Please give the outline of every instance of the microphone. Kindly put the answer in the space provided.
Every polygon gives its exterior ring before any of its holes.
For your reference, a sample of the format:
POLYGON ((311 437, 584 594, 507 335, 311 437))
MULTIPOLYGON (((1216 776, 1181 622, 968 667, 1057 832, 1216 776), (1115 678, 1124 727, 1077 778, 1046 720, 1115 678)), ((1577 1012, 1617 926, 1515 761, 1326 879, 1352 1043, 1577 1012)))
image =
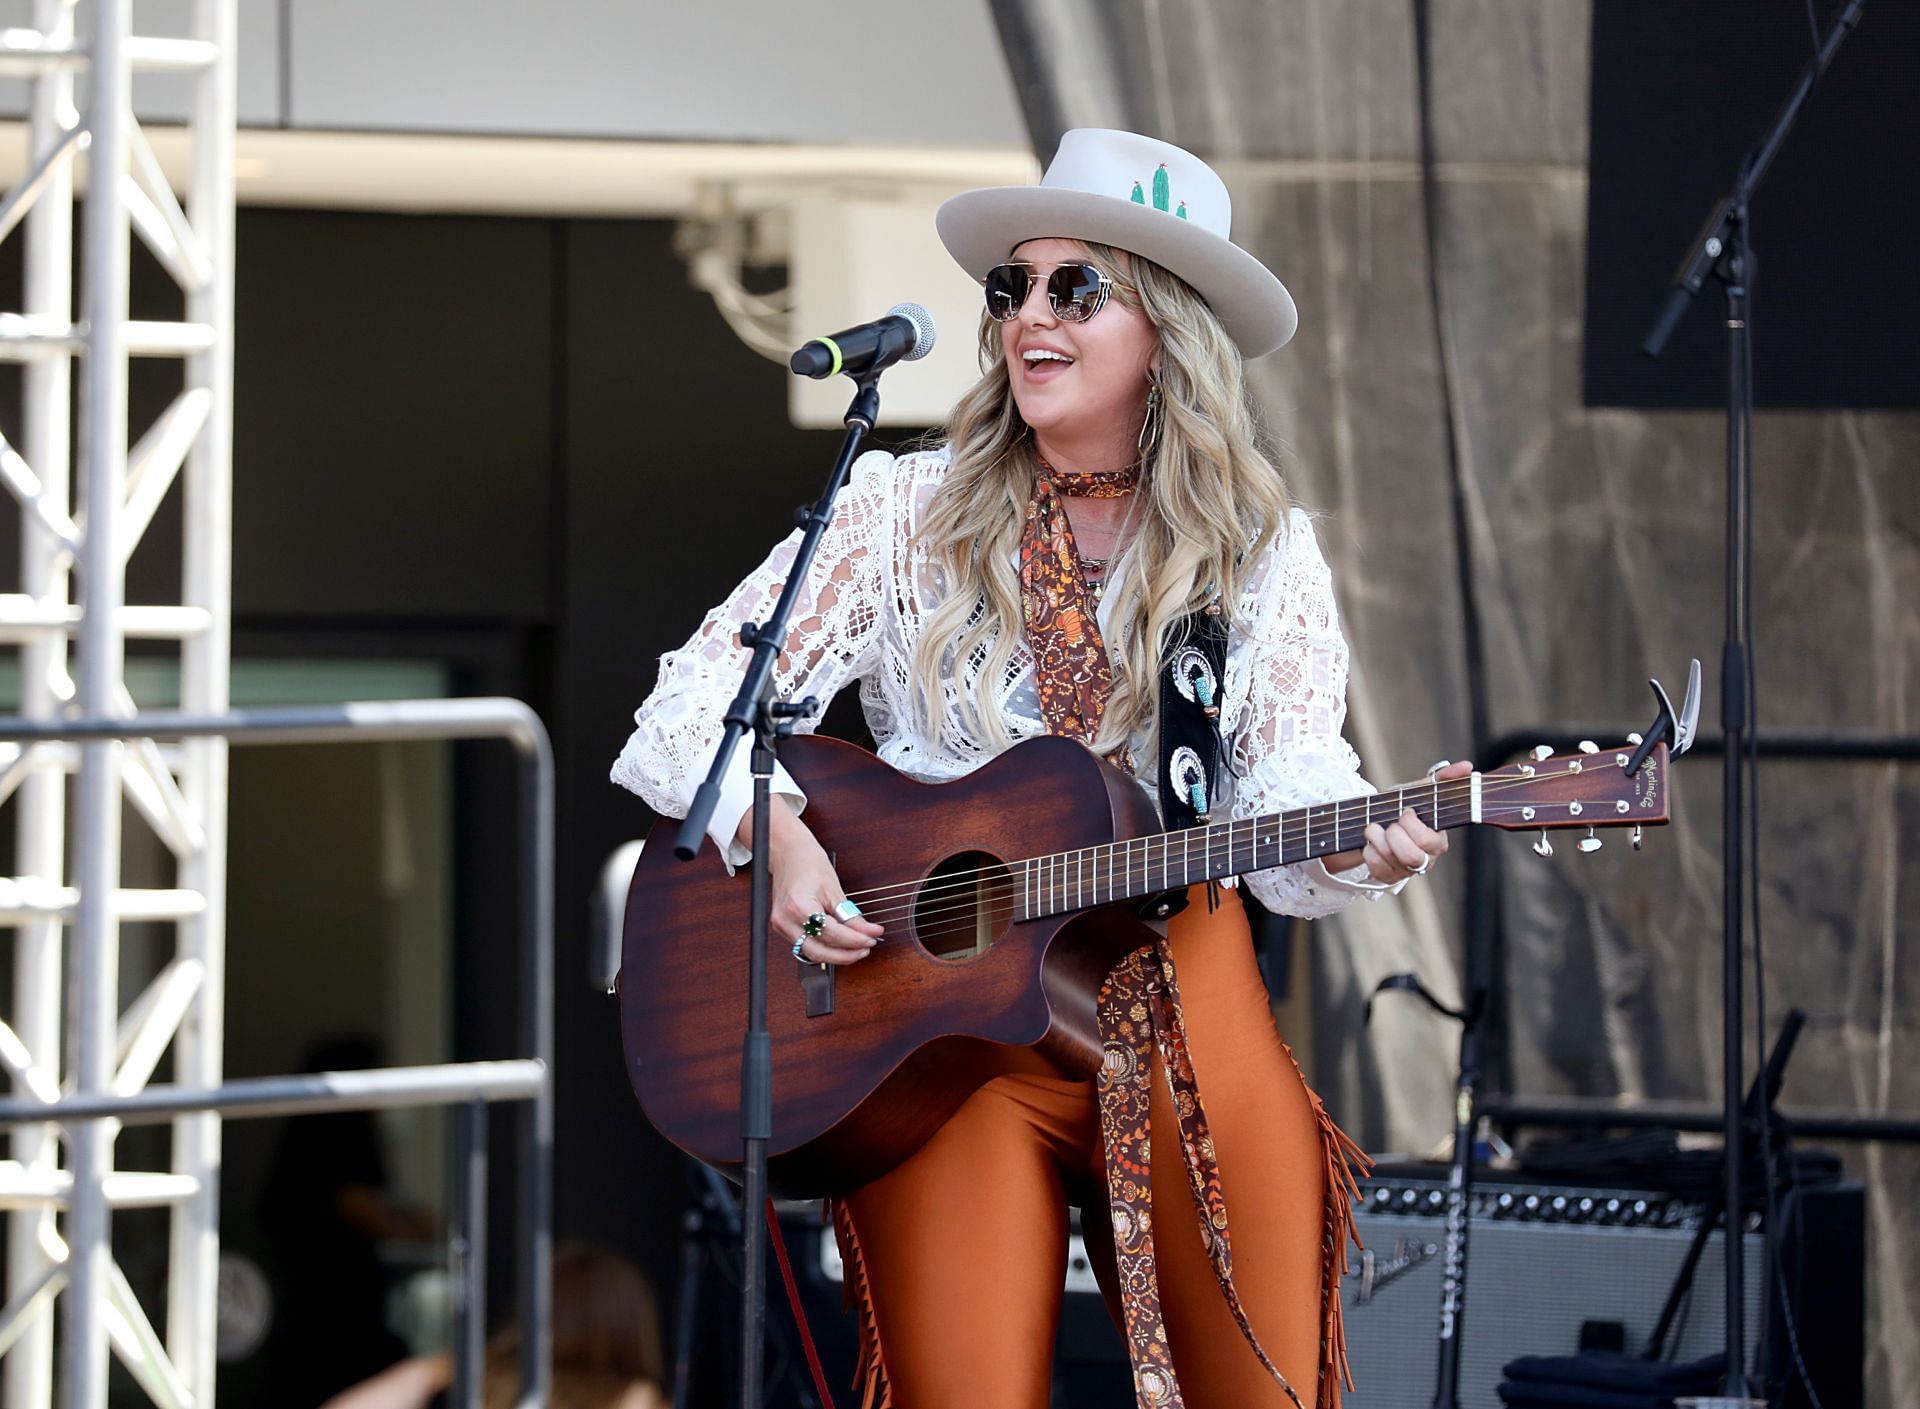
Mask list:
POLYGON ((895 305, 884 318, 831 335, 812 339, 792 355, 789 365, 794 373, 821 380, 844 372, 857 380, 876 375, 898 361, 916 361, 932 350, 937 336, 933 317, 923 306, 909 302, 895 305))

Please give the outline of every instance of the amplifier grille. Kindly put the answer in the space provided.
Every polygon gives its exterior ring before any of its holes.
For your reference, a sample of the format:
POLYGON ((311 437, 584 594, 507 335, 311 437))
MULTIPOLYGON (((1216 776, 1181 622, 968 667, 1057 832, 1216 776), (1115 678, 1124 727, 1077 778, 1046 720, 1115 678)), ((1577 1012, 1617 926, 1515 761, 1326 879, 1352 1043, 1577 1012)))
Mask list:
MULTIPOLYGON (((1496 1406, 1502 1367, 1518 1355, 1575 1353, 1584 1321, 1619 1321, 1630 1355, 1644 1349, 1693 1235, 1686 1227, 1602 1226, 1477 1220, 1471 1225, 1459 1398, 1461 1405, 1496 1406)), ((1444 1226, 1438 1216, 1362 1212, 1355 1221, 1368 1253, 1349 1252, 1349 1274, 1342 1291, 1350 1358, 1357 1389, 1345 1402, 1353 1409, 1431 1409, 1435 1387, 1444 1226)), ((1668 1338, 1667 1359, 1692 1360, 1716 1352, 1724 1341, 1723 1293, 1724 1232, 1717 1231, 1700 1260, 1691 1294, 1668 1338)), ((1750 1355, 1761 1327, 1765 1245, 1761 1233, 1745 1234, 1746 1338, 1750 1355)))

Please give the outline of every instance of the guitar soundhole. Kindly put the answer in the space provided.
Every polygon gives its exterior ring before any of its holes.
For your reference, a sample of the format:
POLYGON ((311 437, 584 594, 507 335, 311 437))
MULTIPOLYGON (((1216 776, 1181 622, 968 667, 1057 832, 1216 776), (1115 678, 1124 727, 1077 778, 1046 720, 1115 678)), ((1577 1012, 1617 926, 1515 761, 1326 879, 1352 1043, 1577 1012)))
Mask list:
POLYGON ((1011 872, 1000 859, 983 852, 969 850, 944 860, 922 884, 914 904, 914 926, 919 943, 934 957, 954 962, 983 954, 1012 922, 1015 891, 1011 872))

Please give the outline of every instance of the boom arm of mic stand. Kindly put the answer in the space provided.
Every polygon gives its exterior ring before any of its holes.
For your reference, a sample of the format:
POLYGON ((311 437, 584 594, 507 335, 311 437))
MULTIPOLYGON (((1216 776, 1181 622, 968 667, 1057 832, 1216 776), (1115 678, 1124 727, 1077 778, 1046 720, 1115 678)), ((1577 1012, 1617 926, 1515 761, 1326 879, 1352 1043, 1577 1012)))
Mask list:
POLYGON ((1733 193, 1717 202, 1673 277, 1671 290, 1641 347, 1647 357, 1660 357, 1670 336, 1708 276, 1730 245, 1731 226, 1743 218, 1749 197, 1764 176, 1802 108, 1863 12, 1865 0, 1851 0, 1829 31, 1759 147, 1745 157, 1733 193))

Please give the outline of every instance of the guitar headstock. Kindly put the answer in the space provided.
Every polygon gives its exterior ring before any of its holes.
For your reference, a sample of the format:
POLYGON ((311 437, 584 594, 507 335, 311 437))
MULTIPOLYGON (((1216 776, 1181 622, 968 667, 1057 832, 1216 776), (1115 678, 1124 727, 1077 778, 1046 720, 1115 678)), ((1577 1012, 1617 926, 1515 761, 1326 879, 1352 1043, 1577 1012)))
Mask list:
MULTIPOLYGON (((1589 744, 1572 754, 1553 755, 1543 747, 1530 759, 1482 774, 1480 819, 1488 825, 1513 830, 1593 829, 1628 826, 1637 828, 1668 823, 1667 786, 1669 755, 1665 744, 1656 745, 1634 775, 1626 771, 1634 748, 1602 749, 1589 744)), ((1579 844, 1582 850, 1599 849, 1598 838, 1590 836, 1579 844)), ((1534 848, 1544 855, 1552 853, 1544 835, 1534 848)))

